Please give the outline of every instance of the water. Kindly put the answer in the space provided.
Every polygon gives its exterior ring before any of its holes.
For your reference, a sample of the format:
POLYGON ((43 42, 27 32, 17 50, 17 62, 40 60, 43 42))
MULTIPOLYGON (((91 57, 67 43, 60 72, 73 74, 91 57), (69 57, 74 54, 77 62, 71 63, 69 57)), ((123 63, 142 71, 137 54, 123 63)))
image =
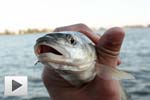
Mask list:
MULTIPOLYGON (((43 67, 38 66, 34 66, 35 61, 36 63, 36 58, 34 54, 33 47, 34 43, 35 45, 35 40, 39 37, 44 35, 42 34, 33 34, 29 35, 24 35, 10 36, 12 35, 5 36, 7 35, 0 36, 0 51, 1 49, 0 56, 0 100, 49 100, 49 97, 47 92, 43 84, 41 79, 41 75, 43 68, 43 67), (4 76, 8 76, 6 75, 27 75, 29 79, 28 96, 14 97, 7 97, 3 95, 4 85, 4 76)), ((136 80, 133 80, 123 81, 123 84, 126 88, 126 90, 131 97, 130 100, 150 100, 150 67, 149 69, 150 63, 150 46, 149 42, 150 38, 150 29, 147 28, 143 29, 126 29, 126 36, 121 50, 121 54, 120 56, 123 62, 120 66, 120 70, 121 69, 131 72, 136 78, 136 80)))
POLYGON ((6 36, 0 36, 0 51, 1 49, 0 56, 0 88, 3 88, 1 89, 0 90, 0 100, 37 100, 36 97, 39 100, 49 100, 47 91, 45 89, 41 79, 41 75, 43 67, 35 66, 34 65, 35 61, 36 63, 36 58, 34 54, 33 47, 37 38, 43 35, 44 34, 38 34, 36 35, 28 35, 6 36), (27 75, 29 80, 28 95, 29 96, 17 97, 7 97, 3 96, 4 79, 5 78, 3 77, 9 75, 27 75))

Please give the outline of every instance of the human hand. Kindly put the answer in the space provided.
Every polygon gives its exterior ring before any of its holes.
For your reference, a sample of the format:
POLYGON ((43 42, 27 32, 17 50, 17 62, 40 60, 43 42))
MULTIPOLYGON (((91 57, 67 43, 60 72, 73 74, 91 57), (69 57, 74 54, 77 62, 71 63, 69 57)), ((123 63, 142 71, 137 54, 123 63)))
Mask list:
MULTIPOLYGON (((92 81, 82 86, 78 87, 73 86, 61 77, 55 72, 51 70, 50 70, 46 67, 45 66, 43 73, 43 81, 48 91, 48 92, 53 100, 84 100, 82 99, 89 100, 120 100, 120 86, 118 81, 114 80, 105 80, 100 78, 96 76, 96 78, 92 81)), ((97 54, 98 58, 98 62, 109 66, 116 67, 121 62, 118 60, 118 56, 121 45, 124 37, 124 33, 122 29, 120 28, 112 28, 105 32, 103 36, 101 37, 95 34, 93 34, 92 30, 85 25, 83 24, 77 24, 73 25, 57 28, 53 31, 77 31, 81 32, 90 38, 96 45, 97 54)))

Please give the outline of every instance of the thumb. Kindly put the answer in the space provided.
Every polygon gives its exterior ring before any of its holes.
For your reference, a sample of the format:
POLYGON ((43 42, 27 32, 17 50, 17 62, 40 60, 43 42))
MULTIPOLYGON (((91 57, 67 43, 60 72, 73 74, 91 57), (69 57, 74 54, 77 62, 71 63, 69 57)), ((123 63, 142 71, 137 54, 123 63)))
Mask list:
POLYGON ((120 50, 124 37, 125 33, 124 32, 121 28, 117 27, 113 27, 115 28, 112 28, 105 32, 103 36, 100 39, 97 45, 96 46, 97 53, 98 57, 98 62, 105 65, 114 67, 117 66, 118 58, 118 57, 120 50))

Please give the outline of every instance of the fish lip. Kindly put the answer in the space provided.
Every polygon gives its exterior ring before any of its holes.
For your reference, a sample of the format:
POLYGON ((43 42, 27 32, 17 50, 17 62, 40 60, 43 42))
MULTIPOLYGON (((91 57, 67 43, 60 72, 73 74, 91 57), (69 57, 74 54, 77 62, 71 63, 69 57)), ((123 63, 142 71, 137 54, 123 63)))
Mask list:
POLYGON ((36 55, 37 56, 45 54, 50 54, 54 56, 55 57, 61 56, 68 57, 70 56, 68 52, 60 46, 58 46, 46 43, 47 42, 43 42, 41 43, 37 43, 34 47, 34 51, 36 55), (51 52, 39 53, 39 48, 37 47, 41 46, 43 46, 41 45, 51 47, 52 48, 59 52, 61 55, 57 55, 57 54, 51 52))

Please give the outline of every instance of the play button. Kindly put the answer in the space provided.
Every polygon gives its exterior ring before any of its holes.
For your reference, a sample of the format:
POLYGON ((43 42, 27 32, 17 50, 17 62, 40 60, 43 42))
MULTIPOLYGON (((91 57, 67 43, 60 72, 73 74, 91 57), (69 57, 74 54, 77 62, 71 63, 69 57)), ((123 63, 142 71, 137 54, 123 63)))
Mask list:
POLYGON ((5 76, 5 86, 4 95, 9 96, 16 96, 27 95, 27 76, 5 76))
POLYGON ((14 91, 20 87, 23 85, 14 80, 12 80, 12 91, 14 91))

